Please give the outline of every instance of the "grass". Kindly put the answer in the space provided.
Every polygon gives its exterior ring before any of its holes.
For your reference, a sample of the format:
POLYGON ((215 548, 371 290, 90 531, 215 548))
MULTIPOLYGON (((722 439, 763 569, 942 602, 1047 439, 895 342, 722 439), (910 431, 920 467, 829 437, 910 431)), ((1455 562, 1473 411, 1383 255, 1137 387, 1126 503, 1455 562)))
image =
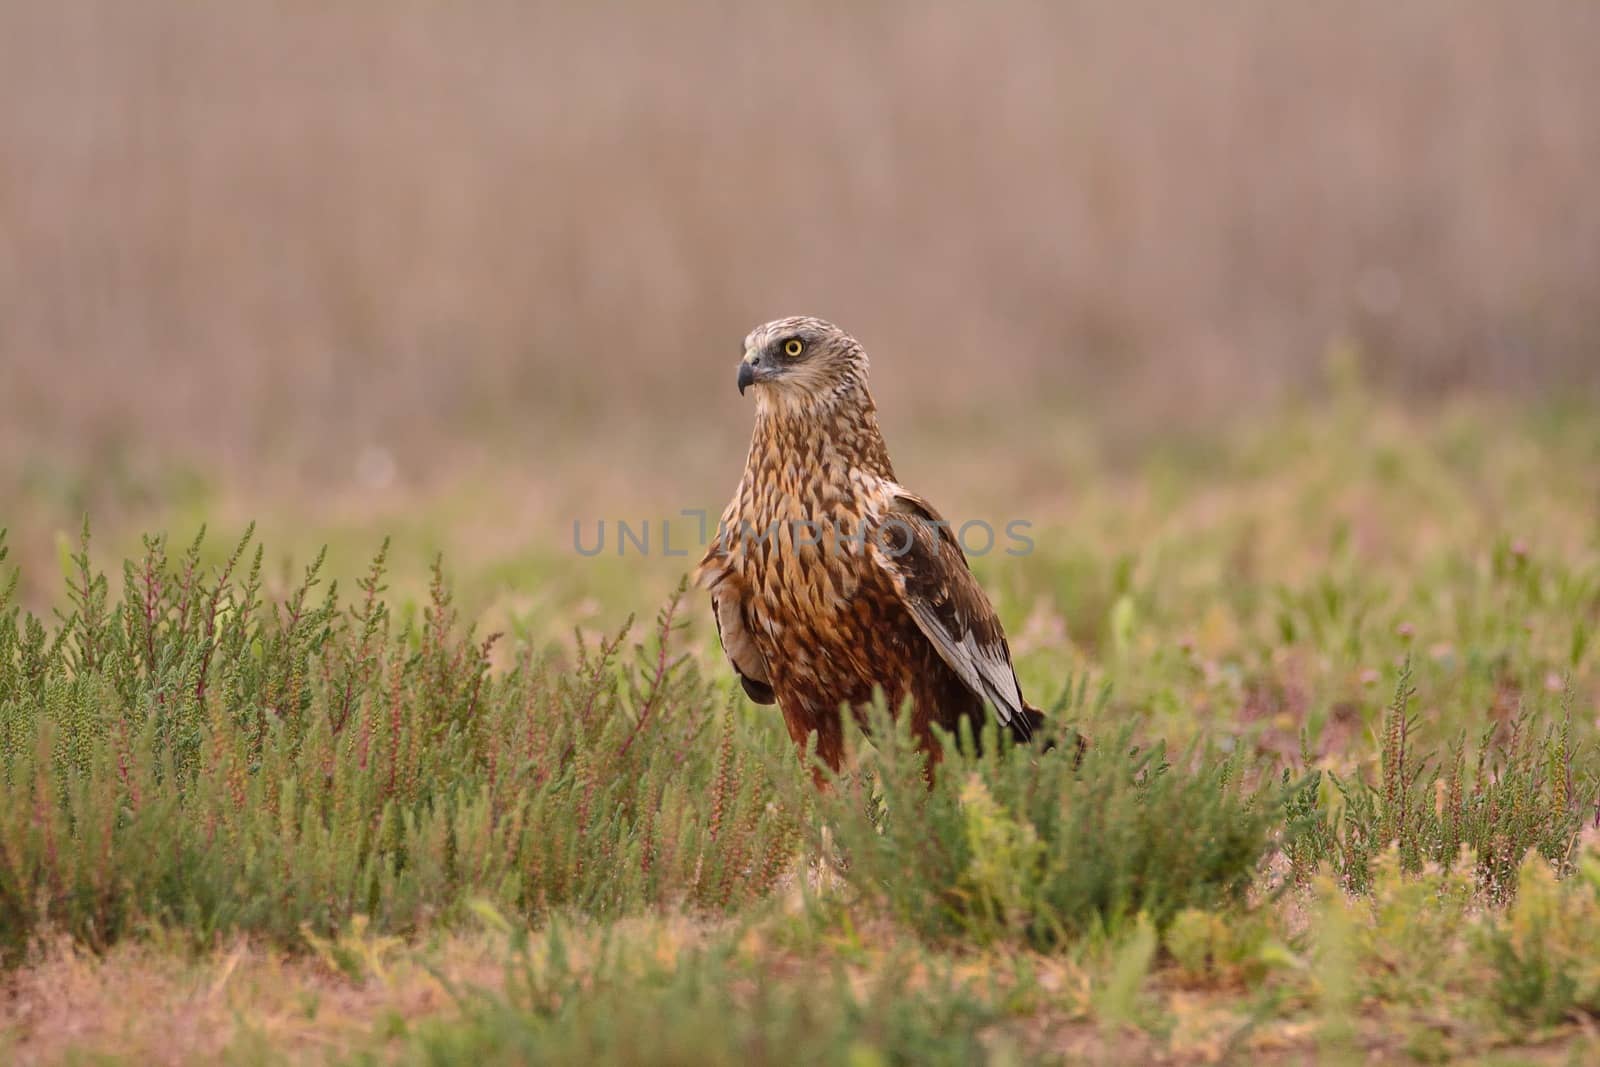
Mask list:
MULTIPOLYGON (((815 794, 775 715, 736 696, 699 598, 675 596, 679 558, 578 559, 555 542, 448 544, 450 567, 418 565, 473 491, 425 502, 383 542, 384 515, 300 522, 286 553, 313 562, 287 573, 250 530, 230 539, 75 533, 38 547, 53 504, 13 499, 27 586, 0 560, 0 1059, 22 1062, 824 1062, 873 1063, 1374 1058, 1584 1062, 1600 1015, 1600 524, 1600 422, 1467 407, 1419 417, 1352 394, 1332 405, 1166 451, 1116 473, 1092 453, 1048 447, 1008 487, 934 491, 986 507, 1007 494, 1035 521, 1035 552, 974 561, 1012 633, 1023 682, 1063 740, 1078 727, 1095 740, 1084 760, 996 742, 946 758, 929 790, 913 745, 883 720, 827 794, 815 794), (116 581, 101 570, 130 545, 116 581)), ((182 531, 189 512, 129 515, 182 531)), ((207 496, 224 526, 247 502, 207 496)))

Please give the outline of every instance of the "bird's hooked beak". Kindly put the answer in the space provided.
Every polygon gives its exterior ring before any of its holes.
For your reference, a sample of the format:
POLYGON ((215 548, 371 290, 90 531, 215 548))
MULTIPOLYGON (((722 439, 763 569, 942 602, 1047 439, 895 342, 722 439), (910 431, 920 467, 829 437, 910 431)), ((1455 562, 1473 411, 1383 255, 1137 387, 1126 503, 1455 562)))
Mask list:
POLYGON ((759 354, 754 352, 747 352, 740 364, 738 369, 737 384, 740 395, 744 394, 746 389, 751 385, 770 380, 774 375, 771 369, 761 364, 759 360, 759 354))

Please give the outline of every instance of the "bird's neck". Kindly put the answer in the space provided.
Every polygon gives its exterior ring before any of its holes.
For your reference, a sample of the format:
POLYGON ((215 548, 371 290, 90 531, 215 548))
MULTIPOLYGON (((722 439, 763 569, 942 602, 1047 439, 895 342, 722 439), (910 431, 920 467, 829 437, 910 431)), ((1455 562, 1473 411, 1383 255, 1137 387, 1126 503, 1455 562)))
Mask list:
POLYGON ((887 448, 877 420, 875 404, 864 383, 852 382, 847 387, 825 397, 763 397, 758 400, 756 420, 746 471, 757 476, 798 465, 833 473, 856 471, 894 481, 894 475, 887 448))

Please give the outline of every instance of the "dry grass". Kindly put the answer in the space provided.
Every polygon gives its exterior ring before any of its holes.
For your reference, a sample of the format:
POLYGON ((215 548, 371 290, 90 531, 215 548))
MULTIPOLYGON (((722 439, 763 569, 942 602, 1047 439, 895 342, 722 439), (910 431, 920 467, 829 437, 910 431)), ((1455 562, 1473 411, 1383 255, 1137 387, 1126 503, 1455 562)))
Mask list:
MULTIPOLYGON (((630 973, 642 1001, 661 995, 651 969, 693 968, 696 955, 720 946, 734 958, 733 1000, 761 1004, 761 989, 794 988, 821 1002, 847 995, 866 997, 889 980, 911 999, 961 989, 987 1006, 980 1039, 986 1062, 1205 1064, 1238 1061, 1289 1065, 1343 1057, 1370 1063, 1465 1062, 1547 1064, 1590 1062, 1600 1045, 1581 1016, 1560 1026, 1506 1033, 1476 998, 1492 975, 1470 946, 1485 917, 1475 912, 1447 931, 1421 907, 1437 886, 1388 882, 1371 908, 1350 908, 1351 979, 1366 992, 1346 1019, 1327 1005, 1330 965, 1314 942, 1328 938, 1326 910, 1339 906, 1323 892, 1287 896, 1238 917, 1196 970, 1175 935, 1165 937, 1158 967, 1137 973, 1131 990, 1115 992, 1128 944, 1115 940, 1052 956, 995 947, 947 954, 907 952, 907 931, 865 914, 844 929, 822 927, 799 911, 735 925, 676 917, 631 919, 607 927, 565 923, 558 966, 542 932, 523 950, 494 929, 440 933, 413 944, 356 930, 309 953, 289 955, 243 939, 198 954, 162 940, 124 942, 97 958, 60 939, 38 945, 28 966, 0 975, 0 1061, 20 1067, 89 1062, 154 1064, 454 1062, 428 1036, 493 1030, 506 1019, 482 1015, 484 1005, 518 1003, 518 983, 555 965, 576 979, 569 988, 531 983, 550 997, 522 1007, 554 1030, 583 1012, 582 1000, 627 991, 630 973), (1411 960, 1395 936, 1426 941, 1421 960, 1411 960), (1346 1036, 1330 1044, 1330 1027, 1346 1036)), ((522 1062, 540 1047, 490 1044, 488 1062, 522 1062)), ((658 1053, 665 1063, 686 1049, 674 1033, 658 1053)), ((865 1043, 849 1062, 881 1062, 865 1043)), ((600 1043, 605 1048, 604 1019, 590 1019, 600 1043)), ((579 1062, 552 1049, 547 1062, 579 1062)), ((824 913, 838 910, 839 897, 829 894, 824 913)))
POLYGON ((1116 414, 1115 423, 1236 410, 1311 384, 1330 338, 1359 338, 1380 378, 1426 389, 1470 382, 1497 387, 1596 379, 1600 165, 1600 11, 1582 1, 1527 3, 1125 5, 1013 1, 983 8, 895 3, 821 5, 459 4, 201 6, 169 0, 46 5, 0 2, 0 133, 8 161, 0 176, 0 420, 12 466, 122 462, 129 451, 203 451, 252 473, 284 467, 341 483, 398 458, 402 473, 455 460, 469 439, 533 464, 581 424, 611 457, 643 454, 694 410, 722 443, 743 435, 727 373, 737 338, 756 320, 800 310, 829 314, 857 332, 879 358, 881 397, 901 424, 955 410, 1015 410, 1019 397, 1116 414))
MULTIPOLYGON (((10 1035, 0 1049, 17 1066, 58 1062, 72 1055, 118 1055, 130 1062, 157 1064, 213 1062, 224 1053, 257 1044, 301 1057, 336 1054, 366 1042, 386 1012, 412 1018, 443 1010, 450 1000, 438 977, 408 953, 378 980, 355 983, 312 956, 289 957, 242 941, 226 949, 196 958, 149 944, 126 943, 100 959, 60 941, 42 949, 35 963, 7 978, 8 994, 0 1003, 0 1031, 10 1035)), ((434 955, 433 966, 454 981, 494 982, 502 960, 480 943, 458 938, 434 955)))
MULTIPOLYGON (((483 933, 441 936, 426 945, 354 933, 315 953, 289 954, 243 938, 200 955, 165 941, 157 930, 154 941, 128 942, 96 957, 60 937, 37 946, 29 965, 0 977, 0 1061, 22 1067, 107 1055, 129 1063, 177 1065, 252 1059, 322 1062, 384 1047, 421 1018, 452 1015, 460 990, 499 988, 509 959, 504 939, 483 933)), ((681 920, 619 923, 613 934, 659 943, 670 954, 702 943, 710 927, 681 920)), ((578 961, 597 951, 595 938, 580 934, 571 944, 578 961)))
MULTIPOLYGON (((278 1061, 329 1062, 361 1052, 398 1055, 406 1030, 424 1019, 453 1020, 461 991, 501 989, 512 957, 503 940, 490 935, 443 936, 430 945, 407 945, 395 939, 344 939, 360 953, 360 973, 336 966, 328 956, 291 956, 244 941, 196 956, 156 944, 124 944, 97 958, 59 940, 40 947, 31 965, 6 975, 0 993, 0 1049, 6 1062, 25 1067, 107 1056, 122 1062, 178 1065, 249 1059, 252 1053, 278 1061)), ((864 987, 895 951, 896 929, 880 924, 862 931, 866 941, 840 956, 837 945, 820 960, 792 953, 760 931, 743 935, 743 951, 781 981, 800 982, 810 972, 824 987, 826 970, 848 958, 852 984, 864 987)), ((1033 961, 1044 987, 1060 995, 1057 1010, 1029 1021, 1034 1036, 1075 1054, 1105 1049, 1104 1034, 1081 1018, 1088 1009, 1088 976, 1070 963, 1039 957, 1033 961)), ((719 936, 715 926, 675 919, 624 922, 610 929, 609 939, 653 946, 663 965, 719 936)), ((571 931, 564 943, 575 967, 586 971, 605 950, 598 930, 571 931)), ((973 959, 960 964, 962 978, 986 978, 996 962, 973 959)), ((1126 1034, 1125 1047, 1152 1051, 1142 1034, 1126 1034)), ((927 982, 926 969, 918 968, 915 981, 927 982)))

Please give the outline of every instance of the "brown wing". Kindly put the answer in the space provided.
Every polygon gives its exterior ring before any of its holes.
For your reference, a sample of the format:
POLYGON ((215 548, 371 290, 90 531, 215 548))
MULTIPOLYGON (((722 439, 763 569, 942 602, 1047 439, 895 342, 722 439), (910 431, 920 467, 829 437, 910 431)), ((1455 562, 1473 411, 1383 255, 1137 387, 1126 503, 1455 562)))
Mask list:
POLYGON ((1025 704, 1018 685, 1005 636, 995 611, 971 572, 955 534, 926 501, 896 486, 886 511, 870 538, 870 554, 892 579, 895 590, 919 628, 945 662, 969 689, 993 707, 999 723, 1024 740, 1029 736, 1036 716, 1025 704))
POLYGON ((751 638, 741 600, 728 585, 732 583, 725 583, 711 593, 719 637, 727 657, 739 676, 744 690, 752 701, 766 705, 775 703, 775 694, 771 684, 765 659, 751 638))
POLYGON ((765 658, 752 638, 743 605, 742 582, 722 565, 726 558, 714 540, 696 572, 697 583, 710 589, 715 620, 720 642, 747 695, 756 703, 770 705, 776 702, 765 658))

